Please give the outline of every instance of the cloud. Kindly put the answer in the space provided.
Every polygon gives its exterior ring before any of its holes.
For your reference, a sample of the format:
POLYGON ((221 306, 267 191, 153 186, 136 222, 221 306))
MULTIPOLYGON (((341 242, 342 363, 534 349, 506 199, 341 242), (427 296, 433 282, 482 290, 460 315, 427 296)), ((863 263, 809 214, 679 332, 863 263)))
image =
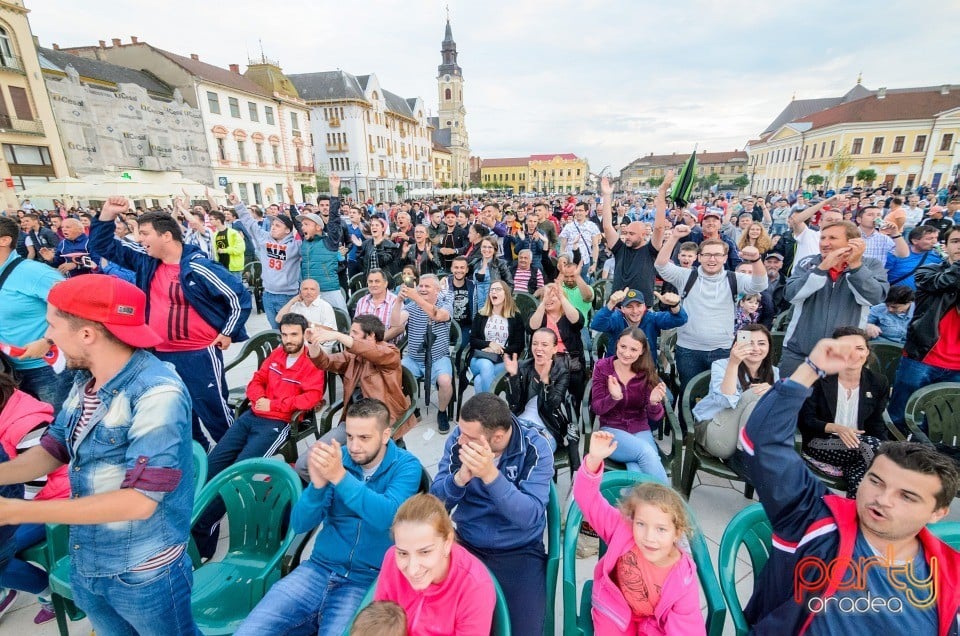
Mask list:
MULTIPOLYGON (((491 0, 484 2, 452 1, 451 21, 465 80, 464 95, 473 154, 487 157, 570 151, 590 158, 593 169, 609 164, 618 169, 645 153, 689 152, 694 146, 713 151, 739 149, 776 117, 794 95, 799 99, 844 94, 860 74, 869 88, 936 85, 957 80, 949 75, 950 61, 960 58, 960 42, 950 27, 960 19, 960 4, 918 0, 910 5, 912 20, 890 19, 902 13, 902 4, 881 0, 870 4, 824 0, 765 2, 742 0, 657 3, 608 0, 491 0)), ((447 1, 358 0, 344 3, 286 0, 267 9, 261 1, 234 0, 226 11, 223 6, 184 0, 131 2, 118 11, 116 2, 48 0, 29 2, 31 27, 44 45, 77 46, 131 36, 181 54, 197 53, 204 60, 224 67, 264 53, 290 73, 340 69, 356 74, 376 73, 384 88, 406 97, 419 96, 435 112, 437 96, 436 79, 447 1)))

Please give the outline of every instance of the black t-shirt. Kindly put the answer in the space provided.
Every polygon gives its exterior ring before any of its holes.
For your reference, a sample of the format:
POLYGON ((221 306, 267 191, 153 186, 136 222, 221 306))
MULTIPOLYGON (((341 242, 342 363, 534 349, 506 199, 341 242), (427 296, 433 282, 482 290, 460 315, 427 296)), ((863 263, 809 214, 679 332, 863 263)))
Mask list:
POLYGON ((946 243, 947 231, 955 225, 952 219, 946 218, 937 219, 927 218, 920 224, 923 225, 936 227, 939 231, 938 241, 946 243))
POLYGON ((223 229, 225 230, 215 233, 215 246, 217 251, 219 264, 229 269, 230 259, 230 255, 224 252, 228 247, 227 229, 223 229))
POLYGON ((466 284, 462 287, 450 286, 450 290, 453 300, 453 311, 452 318, 463 327, 468 327, 472 325, 473 316, 471 310, 471 293, 469 288, 466 284))
MULTIPOLYGON (((584 317, 579 313, 577 323, 571 323, 567 318, 565 314, 562 314, 556 324, 560 339, 563 343, 567 353, 573 358, 581 361, 585 361, 585 356, 581 332, 584 327, 585 322, 584 317)), ((548 326, 546 313, 539 328, 543 328, 548 326)))
POLYGON ((653 293, 656 274, 656 270, 654 265, 658 252, 650 242, 639 248, 630 248, 625 245, 622 240, 618 239, 611 249, 615 259, 613 282, 613 289, 621 290, 627 287, 642 291, 648 304, 652 304, 654 298, 653 293))

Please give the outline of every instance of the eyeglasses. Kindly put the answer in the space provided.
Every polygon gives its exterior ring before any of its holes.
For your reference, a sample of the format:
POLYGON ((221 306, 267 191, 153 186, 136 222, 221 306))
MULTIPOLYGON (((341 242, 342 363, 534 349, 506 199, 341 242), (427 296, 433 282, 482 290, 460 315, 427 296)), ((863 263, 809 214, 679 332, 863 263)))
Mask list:
POLYGON ((724 258, 727 256, 722 253, 702 253, 698 256, 701 260, 706 259, 713 259, 724 258))

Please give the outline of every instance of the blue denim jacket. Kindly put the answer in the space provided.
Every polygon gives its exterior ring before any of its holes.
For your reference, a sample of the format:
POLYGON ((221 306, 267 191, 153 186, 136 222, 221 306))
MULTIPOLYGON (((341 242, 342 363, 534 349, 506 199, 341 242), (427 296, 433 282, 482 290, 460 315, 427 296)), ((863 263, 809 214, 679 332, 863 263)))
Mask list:
POLYGON ((82 410, 82 394, 92 375, 85 371, 78 373, 73 387, 61 411, 42 439, 41 444, 52 456, 69 465, 72 498, 79 498, 132 487, 158 503, 155 512, 147 519, 92 525, 71 525, 70 544, 73 569, 83 576, 112 576, 129 570, 165 549, 188 542, 193 499, 193 474, 190 400, 185 386, 172 368, 144 350, 137 350, 124 367, 97 391, 101 402, 76 442, 71 441, 82 410))

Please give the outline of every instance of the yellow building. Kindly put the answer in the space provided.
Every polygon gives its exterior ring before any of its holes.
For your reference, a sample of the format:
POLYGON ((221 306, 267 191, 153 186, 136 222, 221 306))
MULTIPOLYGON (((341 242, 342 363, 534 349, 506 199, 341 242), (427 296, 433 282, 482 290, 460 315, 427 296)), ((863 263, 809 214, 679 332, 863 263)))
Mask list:
MULTIPOLYGON (((689 158, 689 154, 681 153, 673 153, 669 155, 656 155, 652 153, 634 160, 620 172, 620 188, 629 192, 646 189, 653 189, 661 182, 667 171, 672 170, 678 172, 682 166, 689 158)), ((718 174, 721 180, 717 184, 720 189, 735 188, 734 181, 740 176, 746 174, 747 152, 737 150, 729 152, 713 152, 699 151, 697 157, 697 178, 718 174)))
POLYGON ((587 160, 570 153, 552 155, 548 154, 530 155, 529 162, 528 182, 531 190, 543 193, 577 193, 585 189, 589 170, 587 160))
POLYGON ((0 85, 0 141, 2 145, 4 162, 0 162, 0 189, 3 208, 9 210, 18 207, 18 193, 27 188, 39 185, 53 178, 68 176, 68 170, 55 119, 42 75, 36 47, 27 17, 28 11, 21 0, 0 1, 0 85))
POLYGON ((433 183, 435 188, 449 188, 453 182, 452 170, 453 168, 453 156, 451 151, 447 148, 435 142, 432 143, 431 157, 433 168, 433 183))
POLYGON ((946 85, 936 87, 869 90, 858 84, 842 98, 793 101, 759 139, 748 142, 748 151, 752 191, 759 193, 771 190, 789 191, 804 186, 811 175, 823 176, 825 188, 837 188, 858 184, 856 176, 860 170, 874 170, 877 176, 873 184, 909 189, 925 184, 936 190, 956 176, 956 167, 960 162, 960 85, 946 85))
POLYGON ((512 158, 498 158, 482 160, 480 170, 480 186, 487 189, 512 189, 514 193, 520 194, 529 191, 527 176, 528 171, 529 157, 516 157, 512 158))

